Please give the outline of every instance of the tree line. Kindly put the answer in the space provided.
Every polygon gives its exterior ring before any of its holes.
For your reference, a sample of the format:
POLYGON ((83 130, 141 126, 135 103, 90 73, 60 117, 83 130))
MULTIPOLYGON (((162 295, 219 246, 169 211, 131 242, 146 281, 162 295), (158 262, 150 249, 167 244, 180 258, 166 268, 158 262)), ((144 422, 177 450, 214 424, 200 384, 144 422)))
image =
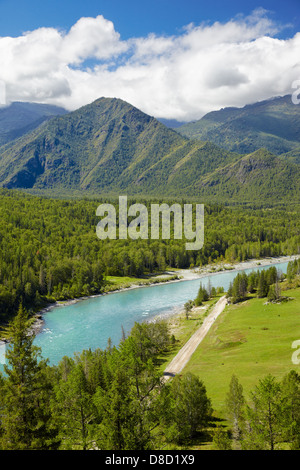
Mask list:
POLYGON ((238 273, 234 279, 230 284, 227 294, 227 296, 233 304, 245 300, 248 294, 252 294, 255 293, 258 298, 268 297, 269 300, 279 300, 281 291, 279 286, 280 274, 275 267, 270 267, 269 269, 260 271, 254 271, 248 274, 244 272, 238 273))
POLYGON ((297 284, 297 277, 300 273, 300 258, 288 262, 287 273, 285 276, 280 270, 277 270, 275 266, 273 266, 265 270, 258 271, 253 271, 247 275, 246 272, 238 273, 230 285, 226 295, 230 302, 236 303, 247 299, 248 294, 253 294, 260 298, 266 297, 270 302, 286 300, 286 297, 281 296, 281 283, 286 277, 288 282, 290 282, 294 279, 297 284))
POLYGON ((225 401, 230 428, 229 430, 218 426, 214 433, 214 447, 219 450, 234 450, 238 449, 247 450, 300 450, 300 376, 295 370, 291 370, 279 381, 270 374, 259 380, 257 385, 250 393, 249 400, 246 400, 243 391, 243 387, 236 376, 232 376, 225 401))

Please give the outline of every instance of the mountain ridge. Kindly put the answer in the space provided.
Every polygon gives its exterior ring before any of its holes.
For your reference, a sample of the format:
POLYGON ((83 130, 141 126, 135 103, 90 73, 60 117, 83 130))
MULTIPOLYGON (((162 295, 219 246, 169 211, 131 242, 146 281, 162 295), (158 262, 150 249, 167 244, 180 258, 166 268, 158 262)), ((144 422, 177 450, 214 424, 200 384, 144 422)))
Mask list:
POLYGON ((199 120, 194 122, 188 123, 176 129, 180 134, 190 138, 204 140, 208 140, 228 150, 243 154, 250 153, 264 147, 277 155, 283 154, 294 150, 300 146, 300 107, 292 103, 291 94, 279 97, 275 97, 256 103, 248 104, 241 108, 233 107, 223 108, 219 110, 208 113, 199 120))
POLYGON ((254 200, 257 194, 263 198, 276 198, 276 189, 273 184, 265 185, 263 180, 270 181, 270 174, 276 180, 276 170, 280 176, 281 198, 289 197, 294 198, 298 197, 296 180, 299 176, 299 166, 295 164, 297 156, 279 157, 262 150, 249 156, 229 151, 209 141, 201 141, 183 136, 174 129, 170 129, 153 117, 146 114, 130 104, 120 99, 103 97, 72 112, 53 117, 32 131, 0 147, 0 186, 11 189, 16 188, 29 189, 42 192, 48 191, 73 193, 79 191, 83 194, 107 194, 111 192, 125 192, 129 195, 153 195, 166 196, 170 195, 195 196, 223 200, 230 198, 254 200), (243 187, 248 189, 243 196, 243 187))
POLYGON ((41 125, 45 121, 57 115, 62 115, 68 113, 64 108, 52 105, 26 102, 13 102, 9 105, 0 107, 0 146, 10 142, 32 131, 41 125))

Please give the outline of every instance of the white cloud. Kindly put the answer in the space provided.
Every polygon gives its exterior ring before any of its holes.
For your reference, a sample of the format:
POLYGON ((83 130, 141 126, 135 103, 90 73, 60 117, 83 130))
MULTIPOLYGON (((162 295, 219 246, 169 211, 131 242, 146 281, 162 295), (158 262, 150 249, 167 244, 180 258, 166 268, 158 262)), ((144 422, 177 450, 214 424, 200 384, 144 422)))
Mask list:
POLYGON ((103 16, 99 16, 96 18, 82 18, 71 28, 69 33, 62 39, 62 49, 60 52, 60 57, 67 63, 79 64, 87 58, 92 57, 99 59, 108 59, 113 56, 124 52, 127 48, 126 42, 120 42, 120 36, 114 29, 113 23, 103 18, 103 16))
POLYGON ((292 82, 300 77, 300 33, 289 39, 281 40, 274 37, 279 27, 269 19, 266 11, 258 8, 248 17, 238 16, 224 24, 219 23, 198 25, 190 24, 178 36, 158 36, 153 34, 140 38, 133 38, 123 41, 111 22, 101 16, 94 18, 82 18, 67 32, 51 28, 40 28, 16 38, 0 38, 0 79, 6 83, 6 96, 10 101, 21 100, 45 102, 61 105, 69 109, 75 109, 102 96, 122 98, 151 115, 182 120, 197 119, 207 112, 227 106, 240 106, 277 95, 292 93, 292 82))

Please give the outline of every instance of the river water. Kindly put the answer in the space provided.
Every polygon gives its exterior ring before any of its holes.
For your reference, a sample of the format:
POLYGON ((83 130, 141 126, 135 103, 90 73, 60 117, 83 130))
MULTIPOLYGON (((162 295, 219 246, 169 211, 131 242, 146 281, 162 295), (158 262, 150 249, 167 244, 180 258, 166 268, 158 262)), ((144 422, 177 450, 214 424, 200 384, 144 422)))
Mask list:
MULTIPOLYGON (((237 273, 236 271, 226 271, 215 274, 210 274, 200 279, 171 282, 162 284, 136 288, 94 297, 86 299, 67 305, 58 306, 44 314, 44 325, 40 333, 36 336, 34 344, 41 347, 43 357, 48 358, 50 364, 57 364, 63 356, 72 357, 75 352, 80 352, 85 349, 93 349, 97 348, 106 349, 109 337, 113 345, 118 345, 122 337, 122 326, 127 335, 134 323, 152 319, 158 315, 166 316, 181 311, 185 302, 196 297, 200 283, 206 287, 210 279, 211 286, 222 287, 226 291, 237 273)), ((287 268, 287 263, 270 264, 285 273, 287 268)), ((246 269, 242 270, 247 273, 255 270, 267 269, 270 265, 246 269)), ((0 346, 0 364, 4 351, 4 346, 0 346)))

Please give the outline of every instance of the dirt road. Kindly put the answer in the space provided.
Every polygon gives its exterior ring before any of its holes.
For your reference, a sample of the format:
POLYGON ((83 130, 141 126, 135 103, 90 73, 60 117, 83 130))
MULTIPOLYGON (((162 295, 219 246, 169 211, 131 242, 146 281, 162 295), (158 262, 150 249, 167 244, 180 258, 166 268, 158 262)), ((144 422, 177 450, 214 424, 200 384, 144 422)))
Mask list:
POLYGON ((172 377, 179 373, 185 366, 190 359, 192 355, 205 336, 216 319, 224 309, 227 303, 226 296, 222 296, 219 300, 214 307, 210 313, 205 319, 203 323, 200 328, 196 331, 173 359, 167 367, 164 372, 164 379, 167 380, 172 377))

